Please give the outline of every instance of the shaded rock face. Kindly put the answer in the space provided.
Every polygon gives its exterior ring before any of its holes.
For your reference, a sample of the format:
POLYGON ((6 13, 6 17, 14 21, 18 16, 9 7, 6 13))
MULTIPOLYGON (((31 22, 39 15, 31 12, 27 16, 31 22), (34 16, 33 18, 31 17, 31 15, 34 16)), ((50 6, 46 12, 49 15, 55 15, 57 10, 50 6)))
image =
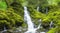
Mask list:
POLYGON ((18 4, 20 3, 14 2, 10 4, 10 6, 17 7, 17 6, 21 4, 18 4))
POLYGON ((5 32, 0 32, 3 33, 14 33, 10 31, 3 31, 5 32))
POLYGON ((14 2, 9 5, 12 6, 14 10, 18 10, 17 7, 19 7, 20 4, 16 2, 14 2))
POLYGON ((42 8, 41 6, 39 9, 39 11, 42 13, 48 13, 50 9, 51 8, 47 6, 47 7, 42 8))
POLYGON ((44 29, 45 29, 49 28, 49 25, 42 25, 44 29))
POLYGON ((4 26, 7 30, 11 28, 7 25, 3 25, 0 27, 0 31, 3 31, 4 30, 4 26))
POLYGON ((16 27, 22 26, 23 23, 21 22, 16 22, 16 26, 15 24, 16 27))
POLYGON ((49 27, 49 23, 43 23, 42 26, 44 29, 49 29, 50 25, 49 27))

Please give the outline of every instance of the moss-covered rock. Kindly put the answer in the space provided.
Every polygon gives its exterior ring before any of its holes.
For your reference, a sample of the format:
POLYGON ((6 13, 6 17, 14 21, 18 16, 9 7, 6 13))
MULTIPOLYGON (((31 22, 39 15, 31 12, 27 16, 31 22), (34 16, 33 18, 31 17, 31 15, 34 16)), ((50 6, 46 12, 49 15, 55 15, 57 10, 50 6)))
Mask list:
POLYGON ((13 27, 15 27, 18 26, 18 23, 20 23, 19 26, 21 26, 22 26, 23 22, 24 22, 22 17, 14 12, 14 10, 4 10, 6 11, 0 10, 0 27, 2 30, 4 27, 4 24, 9 27, 6 28, 10 28, 10 26, 13 27), (15 25, 16 25, 16 26, 15 26, 15 25), (2 28, 2 27, 3 27, 3 28, 2 28))

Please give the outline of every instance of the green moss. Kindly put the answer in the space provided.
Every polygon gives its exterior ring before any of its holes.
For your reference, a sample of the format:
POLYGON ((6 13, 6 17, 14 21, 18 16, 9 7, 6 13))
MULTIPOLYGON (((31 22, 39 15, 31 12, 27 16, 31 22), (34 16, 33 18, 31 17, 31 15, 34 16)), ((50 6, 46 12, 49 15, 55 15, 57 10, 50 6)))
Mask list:
MULTIPOLYGON (((15 22, 19 23, 19 22, 23 24, 23 18, 19 15, 14 12, 14 9, 13 11, 11 10, 4 10, 6 11, 0 10, 0 24, 1 22, 0 26, 1 24, 0 28, 2 25, 4 27, 4 23, 7 23, 5 25, 6 25, 10 26, 8 28, 11 26, 12 27, 17 23, 15 22)), ((21 24, 20 26, 22 26, 21 24)))
POLYGON ((4 10, 8 8, 7 7, 6 2, 4 2, 0 1, 0 10, 4 10))

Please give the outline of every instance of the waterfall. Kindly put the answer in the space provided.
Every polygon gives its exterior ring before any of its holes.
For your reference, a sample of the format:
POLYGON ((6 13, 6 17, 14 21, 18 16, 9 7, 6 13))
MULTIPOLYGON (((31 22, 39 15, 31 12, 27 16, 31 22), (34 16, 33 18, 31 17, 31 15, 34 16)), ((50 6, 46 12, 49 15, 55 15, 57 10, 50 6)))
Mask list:
POLYGON ((46 6, 46 14, 48 14, 48 8, 46 6))
POLYGON ((39 5, 37 8, 37 11, 39 11, 39 5))
MULTIPOLYGON (((28 29, 29 30, 24 33, 36 33, 36 30, 39 29, 41 24, 38 24, 40 25, 36 28, 34 28, 34 25, 31 19, 28 11, 26 5, 24 8, 24 20, 27 21, 28 29)), ((40 21, 41 21, 41 20, 40 19, 40 21)))
POLYGON ((34 29, 34 24, 32 22, 28 12, 27 7, 24 7, 24 13, 25 11, 24 15, 24 19, 26 19, 28 26, 28 30, 34 29))
POLYGON ((40 18, 39 23, 40 23, 36 29, 42 28, 41 27, 41 23, 42 25, 41 21, 42 21, 40 18))
POLYGON ((39 32, 42 33, 46 33, 44 32, 39 32))
POLYGON ((24 8, 24 20, 28 21, 27 22, 28 27, 28 31, 24 33, 35 33, 34 26, 34 24, 33 24, 29 14, 26 6, 24 8))
POLYGON ((53 26, 53 21, 51 21, 50 24, 50 28, 54 27, 53 26))
POLYGON ((4 29, 1 33, 8 31, 7 30, 5 26, 4 25, 4 29))
MULTIPOLYGON (((26 6, 24 6, 24 19, 27 23, 28 27, 28 31, 24 32, 27 33, 36 33, 37 31, 35 30, 39 30, 37 29, 41 28, 41 18, 39 21, 40 23, 37 28, 35 28, 30 16, 26 6)), ((44 32, 39 32, 42 33, 46 33, 44 32)))

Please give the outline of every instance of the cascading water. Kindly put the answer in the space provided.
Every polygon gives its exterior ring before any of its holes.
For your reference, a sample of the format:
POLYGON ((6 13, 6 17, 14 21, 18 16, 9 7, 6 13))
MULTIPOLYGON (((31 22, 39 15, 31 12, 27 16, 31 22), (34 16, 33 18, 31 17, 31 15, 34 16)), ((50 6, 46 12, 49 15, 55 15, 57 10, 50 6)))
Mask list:
POLYGON ((50 24, 50 28, 54 27, 51 25, 53 25, 53 21, 51 21, 50 24))
POLYGON ((46 6, 46 15, 48 12, 48 8, 46 6))
MULTIPOLYGON (((42 22, 41 21, 43 20, 40 19, 39 21, 40 23, 38 27, 36 29, 42 28, 41 27, 42 22)), ((37 11, 39 11, 39 5, 37 8, 37 11)), ((44 32, 39 32, 42 33, 46 33, 44 32)), ((46 10, 47 12, 47 9, 46 10)))
POLYGON ((32 22, 30 17, 26 6, 24 8, 24 18, 27 22, 28 26, 28 31, 24 33, 31 33, 29 32, 34 33, 35 33, 34 24, 32 22))
POLYGON ((39 11, 39 5, 37 8, 37 11, 39 11))
POLYGON ((40 23, 36 29, 42 28, 41 27, 41 23, 42 25, 41 20, 41 18, 39 21, 40 23))
POLYGON ((1 33, 8 31, 7 30, 5 26, 4 25, 4 29, 1 33))
POLYGON ((34 29, 34 25, 31 20, 31 19, 27 10, 27 7, 24 7, 25 16, 24 14, 25 17, 24 17, 27 21, 28 26, 28 30, 34 29))
POLYGON ((24 32, 27 33, 36 33, 36 30, 39 29, 41 24, 36 28, 34 28, 34 24, 33 24, 28 12, 26 5, 24 8, 24 20, 27 21, 28 27, 28 31, 24 32))

